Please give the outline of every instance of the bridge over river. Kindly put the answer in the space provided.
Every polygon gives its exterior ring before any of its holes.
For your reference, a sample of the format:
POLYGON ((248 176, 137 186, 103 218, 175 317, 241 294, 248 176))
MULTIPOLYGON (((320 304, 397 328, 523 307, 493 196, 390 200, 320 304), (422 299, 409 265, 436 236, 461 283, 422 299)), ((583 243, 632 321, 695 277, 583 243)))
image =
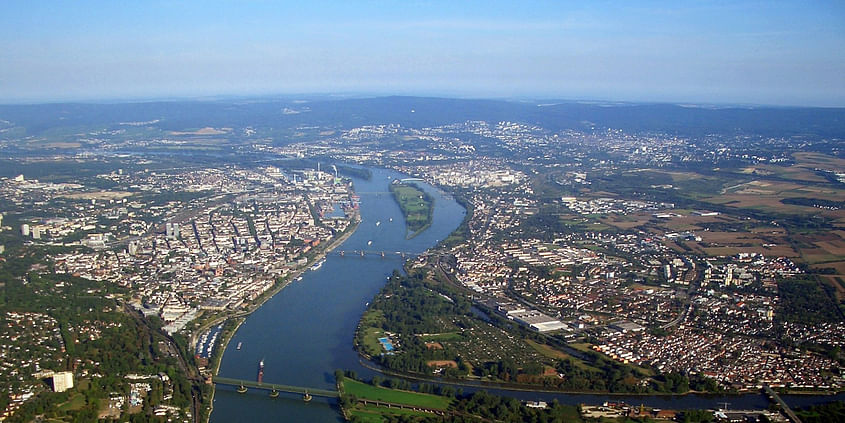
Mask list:
POLYGON ((293 386, 287 385, 253 381, 221 377, 213 377, 212 380, 214 384, 232 386, 240 388, 249 388, 286 393, 300 394, 304 395, 309 394, 313 396, 318 396, 330 398, 338 398, 340 394, 336 391, 305 387, 293 386))
POLYGON ((781 410, 787 417, 791 422, 796 423, 801 423, 801 421, 797 415, 794 412, 769 385, 764 385, 764 390, 765 394, 779 406, 781 410))
POLYGON ((387 251, 365 250, 346 250, 348 251, 340 250, 341 251, 335 250, 328 254, 346 257, 368 257, 376 256, 384 258, 389 257, 397 257, 406 258, 419 256, 420 253, 407 252, 403 251, 387 251))

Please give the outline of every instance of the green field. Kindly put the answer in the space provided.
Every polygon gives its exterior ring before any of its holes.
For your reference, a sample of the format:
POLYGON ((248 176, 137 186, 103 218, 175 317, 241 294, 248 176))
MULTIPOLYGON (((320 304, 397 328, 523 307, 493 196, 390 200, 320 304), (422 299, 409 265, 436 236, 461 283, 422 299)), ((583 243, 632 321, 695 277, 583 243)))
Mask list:
POLYGON ((84 395, 80 394, 72 394, 68 401, 59 405, 58 408, 61 411, 72 411, 81 410, 86 404, 86 400, 84 395))
POLYGON ((412 185, 399 183, 390 184, 390 190, 401 209, 405 218, 407 231, 411 234, 409 238, 414 236, 429 226, 432 222, 433 210, 433 200, 430 196, 420 189, 412 185))
POLYGON ((394 403, 399 404, 405 404, 434 409, 446 410, 452 402, 451 398, 407 391, 396 390, 374 386, 346 378, 343 382, 343 388, 346 394, 355 396, 355 397, 394 403))
POLYGON ((361 329, 359 336, 359 344, 365 354, 373 356, 380 354, 385 351, 382 345, 377 339, 384 336, 384 331, 373 327, 366 327, 361 329))
POLYGON ((370 309, 365 312, 360 320, 359 331, 356 335, 356 339, 360 348, 364 353, 372 356, 380 354, 384 351, 382 345, 377 338, 384 336, 384 331, 380 329, 382 321, 384 320, 383 312, 379 310, 374 310, 370 309))
POLYGON ((358 418, 364 423, 379 423, 384 421, 384 414, 400 415, 423 416, 432 416, 432 414, 423 412, 394 408, 389 409, 384 407, 368 406, 361 406, 349 411, 349 414, 358 418))

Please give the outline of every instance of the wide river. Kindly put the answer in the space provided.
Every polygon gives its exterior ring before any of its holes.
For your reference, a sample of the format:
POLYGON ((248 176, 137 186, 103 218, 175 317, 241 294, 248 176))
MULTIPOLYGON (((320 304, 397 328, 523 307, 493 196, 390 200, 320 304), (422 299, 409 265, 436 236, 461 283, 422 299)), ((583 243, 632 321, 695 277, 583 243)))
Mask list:
MULTIPOLYGON (((407 176, 389 170, 373 169, 371 180, 354 179, 355 190, 361 196, 360 207, 362 221, 356 232, 331 254, 320 269, 306 272, 301 280, 290 284, 247 318, 225 350, 219 376, 255 380, 260 359, 265 361, 264 382, 317 388, 334 389, 334 369, 351 369, 365 377, 374 373, 361 365, 351 343, 357 323, 367 304, 380 289, 393 271, 402 267, 402 258, 394 252, 421 253, 449 235, 462 221, 466 211, 447 194, 425 184, 419 184, 434 197, 434 219, 430 228, 411 240, 406 240, 403 215, 387 189, 390 181, 407 176), (346 253, 342 258, 337 252, 353 250, 385 251, 385 258, 375 255, 359 256, 346 253)), ((226 387, 217 387, 211 422, 343 422, 336 401, 315 397, 309 404, 292 395, 269 398, 266 391, 251 390, 244 395, 226 387)), ((664 408, 717 408, 721 402, 729 402, 731 409, 766 408, 769 402, 760 394, 733 396, 621 396, 530 393, 487 389, 491 392, 504 394, 527 400, 550 400, 554 397, 564 404, 600 403, 609 399, 664 408)), ((829 396, 783 396, 790 405, 797 406, 845 398, 845 395, 829 396)))

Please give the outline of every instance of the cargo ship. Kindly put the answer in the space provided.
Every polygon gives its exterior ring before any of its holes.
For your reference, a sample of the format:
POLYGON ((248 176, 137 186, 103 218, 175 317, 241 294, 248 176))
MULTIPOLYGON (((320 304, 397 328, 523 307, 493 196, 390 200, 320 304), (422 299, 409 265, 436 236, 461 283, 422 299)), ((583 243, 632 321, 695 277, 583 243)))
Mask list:
POLYGON ((257 382, 262 384, 264 371, 264 360, 262 357, 262 359, 259 363, 258 373, 257 378, 257 382))

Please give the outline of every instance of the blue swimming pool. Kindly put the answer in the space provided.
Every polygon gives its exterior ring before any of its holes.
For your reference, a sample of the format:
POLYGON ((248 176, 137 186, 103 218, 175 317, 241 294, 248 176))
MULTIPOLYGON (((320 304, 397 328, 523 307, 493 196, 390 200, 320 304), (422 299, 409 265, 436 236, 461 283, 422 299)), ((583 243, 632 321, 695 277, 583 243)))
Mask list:
POLYGON ((383 338, 378 338, 378 340, 382 345, 384 349, 388 352, 392 351, 394 348, 389 338, 385 337, 381 337, 383 338))

